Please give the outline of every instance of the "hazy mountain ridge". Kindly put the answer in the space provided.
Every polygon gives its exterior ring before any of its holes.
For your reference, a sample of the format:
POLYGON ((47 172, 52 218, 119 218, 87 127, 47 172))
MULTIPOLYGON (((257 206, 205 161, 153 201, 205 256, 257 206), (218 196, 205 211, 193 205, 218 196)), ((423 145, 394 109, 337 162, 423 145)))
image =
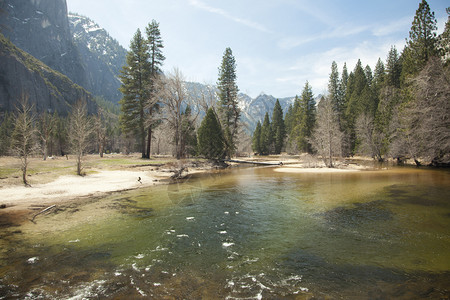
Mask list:
POLYGON ((75 43, 79 49, 81 55, 88 67, 87 68, 89 75, 93 80, 97 80, 93 87, 94 94, 102 95, 107 99, 113 102, 118 102, 122 96, 118 89, 121 83, 119 77, 120 71, 126 62, 126 58, 127 50, 119 44, 119 42, 110 36, 108 32, 92 20, 87 17, 79 15, 75 13, 69 13, 68 17, 72 36, 75 43))
POLYGON ((100 60, 107 64, 110 69, 117 74, 119 73, 126 60, 127 51, 119 42, 109 35, 109 33, 92 20, 87 17, 73 13, 69 13, 69 23, 74 41, 78 43, 84 43, 91 52, 96 54, 100 60))

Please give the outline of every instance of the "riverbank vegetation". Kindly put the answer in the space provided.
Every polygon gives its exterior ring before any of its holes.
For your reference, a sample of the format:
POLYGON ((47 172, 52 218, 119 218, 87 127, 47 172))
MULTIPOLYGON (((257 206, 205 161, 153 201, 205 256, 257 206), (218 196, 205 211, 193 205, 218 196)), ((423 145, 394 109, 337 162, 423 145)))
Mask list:
MULTIPOLYGON (((322 98, 317 106, 307 82, 300 97, 297 96, 285 115, 286 139, 284 150, 293 153, 299 151, 318 154, 332 167, 332 156, 344 156, 365 155, 381 161, 391 158, 397 159, 401 164, 406 159, 413 159, 417 165, 427 162, 435 166, 448 166, 450 162, 450 58, 449 47, 450 23, 448 19, 444 32, 440 36, 436 36, 437 22, 432 11, 426 1, 422 1, 416 12, 405 48, 400 52, 392 45, 385 61, 379 58, 374 71, 359 60, 353 70, 349 74, 345 63, 340 74, 336 62, 332 63, 327 95, 322 98)), ((263 125, 259 124, 253 134, 253 151, 259 154, 277 153, 276 146, 279 120, 275 120, 275 109, 270 123, 267 113, 263 125)), ((450 14, 450 8, 446 11, 450 14)))

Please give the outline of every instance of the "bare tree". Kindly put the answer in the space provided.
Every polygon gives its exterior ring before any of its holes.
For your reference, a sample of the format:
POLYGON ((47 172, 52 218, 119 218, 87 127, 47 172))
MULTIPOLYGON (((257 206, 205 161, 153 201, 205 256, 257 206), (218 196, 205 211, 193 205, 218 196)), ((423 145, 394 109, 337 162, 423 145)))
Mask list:
POLYGON ((103 109, 99 108, 98 111, 97 115, 93 117, 94 125, 94 129, 98 146, 98 151, 101 158, 103 158, 104 150, 106 142, 106 130, 104 117, 104 113, 103 109))
POLYGON ((49 145, 53 136, 53 132, 55 129, 55 118, 50 113, 44 112, 45 113, 41 114, 38 120, 39 129, 39 133, 42 144, 43 160, 45 160, 48 156, 49 149, 49 145))
POLYGON ((374 119, 370 114, 364 113, 357 118, 355 126, 356 134, 359 141, 360 142, 358 151, 365 155, 369 155, 373 158, 381 162, 384 160, 385 151, 383 151, 383 135, 378 129, 375 125, 374 119))
POLYGON ((404 108, 398 111, 395 120, 398 127, 395 136, 395 142, 392 148, 393 155, 399 157, 403 156, 413 158, 417 165, 421 164, 420 160, 423 159, 431 162, 437 165, 450 163, 450 85, 450 74, 445 69, 439 58, 430 58, 426 66, 417 76, 412 79, 413 93, 414 96, 412 100, 405 104, 404 108))
POLYGON ((25 186, 30 186, 27 180, 27 173, 29 162, 29 158, 32 153, 36 151, 37 147, 36 138, 36 130, 34 126, 35 119, 35 115, 33 111, 33 106, 28 104, 28 96, 23 94, 19 100, 19 105, 17 108, 15 123, 15 127, 13 133, 13 142, 12 149, 15 154, 19 157, 21 161, 22 179, 25 186))
POLYGON ((328 97, 323 99, 319 102, 316 122, 316 126, 313 131, 310 141, 313 148, 322 158, 328 167, 333 167, 333 156, 340 156, 342 151, 342 144, 343 134, 340 130, 337 113, 333 109, 333 105, 330 99, 328 97))
POLYGON ((153 154, 158 154, 156 155, 165 154, 172 154, 174 151, 174 146, 172 142, 172 138, 170 134, 167 134, 172 131, 169 124, 166 122, 164 122, 154 130, 154 134, 153 135, 154 141, 153 154))
POLYGON ((201 87, 197 87, 193 89, 193 90, 188 96, 190 100, 189 102, 192 107, 199 112, 201 110, 206 114, 209 108, 213 108, 217 112, 217 90, 215 86, 210 84, 204 83, 201 87))
POLYGON ((72 152, 76 155, 77 167, 77 175, 82 175, 82 159, 89 145, 89 138, 92 131, 92 126, 87 114, 86 102, 83 100, 78 100, 76 104, 72 107, 72 111, 70 117, 70 125, 69 134, 72 152))
POLYGON ((183 104, 187 101, 187 92, 184 86, 184 78, 179 69, 175 68, 164 80, 164 86, 161 90, 161 97, 164 104, 164 118, 168 123, 171 129, 172 129, 173 141, 175 145, 175 155, 177 159, 183 158, 182 147, 182 131, 181 129, 183 104))

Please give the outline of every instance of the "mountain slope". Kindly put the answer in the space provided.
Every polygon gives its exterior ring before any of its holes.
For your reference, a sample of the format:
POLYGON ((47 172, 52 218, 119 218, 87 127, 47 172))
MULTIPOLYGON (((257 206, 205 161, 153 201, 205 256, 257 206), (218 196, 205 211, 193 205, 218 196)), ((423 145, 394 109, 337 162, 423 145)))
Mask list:
POLYGON ((37 1, 21 0, 4 0, 0 3, 1 9, 5 12, 0 15, 0 24, 3 28, 3 34, 10 39, 13 44, 32 55, 51 68, 66 75, 73 81, 79 85, 88 88, 89 86, 84 65, 83 64, 77 48, 72 41, 67 14, 67 7, 66 0, 37 1))
POLYGON ((125 64, 127 51, 114 39, 110 36, 108 32, 89 18, 72 13, 68 15, 71 32, 75 44, 78 48, 81 56, 86 66, 87 74, 92 86, 90 90, 93 94, 102 96, 106 99, 115 103, 119 101, 122 96, 118 89, 121 83, 118 77, 121 69, 125 64))
POLYGON ((67 76, 55 71, 38 60, 29 54, 20 49, 13 44, 0 33, 0 112, 7 111, 13 111, 17 105, 17 102, 23 95, 28 97, 29 103, 34 105, 38 112, 48 111, 52 113, 56 111, 61 114, 65 115, 70 112, 71 106, 80 99, 87 99, 88 111, 93 114, 96 110, 96 106, 88 92, 79 86, 73 83, 67 76))

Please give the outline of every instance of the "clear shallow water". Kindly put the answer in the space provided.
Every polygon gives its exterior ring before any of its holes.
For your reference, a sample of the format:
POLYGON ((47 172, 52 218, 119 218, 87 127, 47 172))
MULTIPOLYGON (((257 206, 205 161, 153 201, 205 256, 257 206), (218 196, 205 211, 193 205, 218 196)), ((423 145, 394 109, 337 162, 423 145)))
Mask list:
POLYGON ((261 298, 395 298, 437 298, 450 296, 450 176, 449 172, 402 168, 385 171, 327 174, 290 174, 276 173, 270 168, 248 168, 201 176, 182 183, 115 194, 102 199, 94 199, 78 207, 67 207, 54 214, 37 218, 37 224, 24 224, 21 231, 2 243, 3 250, 0 259, 0 295, 9 298, 67 298, 80 299, 92 297, 128 298, 133 297, 178 298, 196 299, 201 298, 256 299, 261 298))

